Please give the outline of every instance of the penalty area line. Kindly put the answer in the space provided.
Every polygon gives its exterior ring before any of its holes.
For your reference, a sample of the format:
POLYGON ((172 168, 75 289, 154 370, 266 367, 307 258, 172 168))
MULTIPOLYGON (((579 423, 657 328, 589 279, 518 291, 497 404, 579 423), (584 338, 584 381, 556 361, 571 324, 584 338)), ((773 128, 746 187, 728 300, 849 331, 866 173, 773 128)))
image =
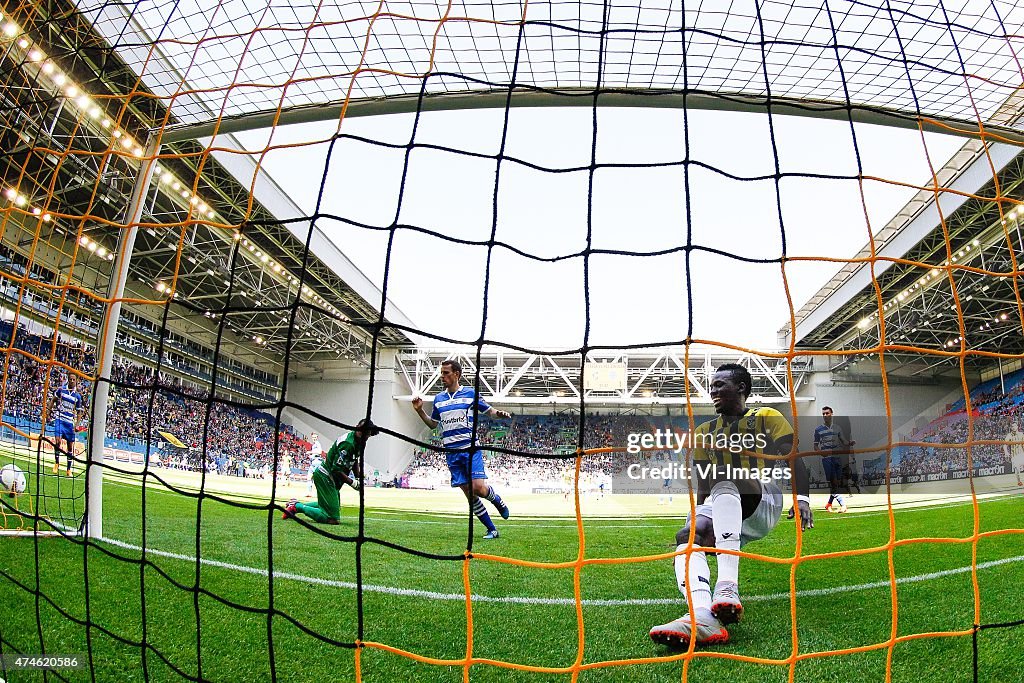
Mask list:
MULTIPOLYGON (((362 589, 367 592, 442 601, 466 601, 465 593, 449 593, 371 584, 363 584, 362 589)), ((567 598, 549 598, 522 596, 492 596, 473 594, 471 599, 476 602, 532 605, 575 606, 575 600, 567 598)), ((674 598, 618 599, 582 599, 582 605, 608 607, 674 605, 685 604, 683 597, 674 598)), ((797 598, 822 596, 891 587, 891 581, 879 581, 854 585, 796 591, 797 598)), ((358 588, 357 583, 308 576, 286 572, 274 571, 274 579, 328 587, 354 590, 358 588)), ((900 585, 932 580, 965 573, 972 571, 972 565, 918 575, 898 578, 895 583, 900 585)), ((202 558, 198 561, 204 565, 268 578, 269 570, 202 558)), ((762 595, 751 595, 743 597, 746 602, 764 602, 790 599, 789 591, 762 595)), ((145 549, 145 554, 195 563, 197 557, 153 549, 145 549)), ((978 570, 1024 561, 1024 555, 1020 555, 976 564, 978 570)), ((114 539, 102 538, 102 542, 128 550, 143 552, 142 547, 114 539)))

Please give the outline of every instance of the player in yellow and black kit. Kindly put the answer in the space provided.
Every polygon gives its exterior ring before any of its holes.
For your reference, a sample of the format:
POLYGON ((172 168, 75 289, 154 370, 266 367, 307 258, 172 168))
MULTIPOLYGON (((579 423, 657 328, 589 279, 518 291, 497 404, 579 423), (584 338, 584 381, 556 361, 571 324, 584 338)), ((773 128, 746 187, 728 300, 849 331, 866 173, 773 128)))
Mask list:
MULTIPOLYGON (((783 498, 778 480, 793 477, 803 529, 813 527, 809 498, 809 484, 804 462, 792 456, 793 430, 787 419, 773 408, 747 408, 746 403, 751 391, 752 379, 748 370, 739 364, 726 364, 717 368, 709 392, 719 417, 698 427, 691 436, 693 448, 692 478, 696 480, 695 545, 735 551, 748 542, 762 538, 774 528, 780 516, 783 498), (788 460, 768 459, 761 455, 790 455, 788 460)), ((743 610, 738 591, 738 555, 718 554, 718 577, 712 594, 709 567, 704 551, 676 555, 675 570, 679 590, 686 596, 688 583, 691 595, 690 614, 651 629, 650 636, 654 641, 668 645, 686 647, 695 628, 697 643, 724 643, 729 639, 725 624, 738 622, 743 610)), ((687 550, 691 521, 688 517, 685 526, 676 534, 677 552, 687 550)))
POLYGON ((338 524, 340 520, 340 490, 343 484, 347 484, 358 490, 359 486, 358 480, 362 478, 362 471, 359 459, 368 438, 380 433, 376 426, 364 419, 357 424, 355 429, 344 438, 336 441, 327 452, 324 459, 314 471, 312 479, 317 491, 317 503, 299 503, 293 498, 284 509, 283 519, 294 518, 298 512, 305 514, 316 522, 328 524, 338 524))

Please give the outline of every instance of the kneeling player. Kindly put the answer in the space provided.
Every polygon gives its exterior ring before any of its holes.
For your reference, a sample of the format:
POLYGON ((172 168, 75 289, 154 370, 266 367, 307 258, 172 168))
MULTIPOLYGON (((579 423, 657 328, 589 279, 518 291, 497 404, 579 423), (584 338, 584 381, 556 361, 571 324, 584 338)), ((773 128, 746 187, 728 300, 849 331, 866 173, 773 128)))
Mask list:
POLYGON ((359 456, 363 449, 368 438, 377 435, 379 431, 376 426, 364 419, 357 424, 355 429, 343 438, 336 441, 327 452, 325 458, 313 472, 312 479, 317 491, 317 503, 300 503, 293 498, 284 509, 283 519, 294 518, 298 512, 305 514, 318 523, 333 524, 340 524, 340 489, 342 485, 347 484, 358 490, 357 479, 362 479, 362 469, 359 462, 359 456))
MULTIPOLYGON (((777 462, 781 468, 785 462, 769 460, 709 447, 716 443, 741 443, 745 453, 780 455, 791 453, 793 441, 793 428, 782 414, 771 408, 745 408, 753 384, 749 371, 736 363, 718 367, 712 381, 710 394, 720 417, 694 430, 694 475, 697 480, 696 513, 676 535, 678 554, 674 562, 677 584, 684 597, 690 587, 690 612, 675 620, 652 628, 649 634, 653 641, 671 646, 686 647, 693 633, 698 644, 725 643, 729 636, 725 626, 739 621, 743 611, 738 588, 739 556, 730 554, 718 554, 718 577, 712 594, 709 565, 704 550, 686 554, 690 525, 694 523, 694 545, 738 551, 747 542, 764 537, 774 528, 781 514, 783 494, 773 479, 749 477, 756 467, 760 473, 777 462)), ((813 526, 806 467, 797 459, 792 466, 801 520, 805 529, 813 526)))

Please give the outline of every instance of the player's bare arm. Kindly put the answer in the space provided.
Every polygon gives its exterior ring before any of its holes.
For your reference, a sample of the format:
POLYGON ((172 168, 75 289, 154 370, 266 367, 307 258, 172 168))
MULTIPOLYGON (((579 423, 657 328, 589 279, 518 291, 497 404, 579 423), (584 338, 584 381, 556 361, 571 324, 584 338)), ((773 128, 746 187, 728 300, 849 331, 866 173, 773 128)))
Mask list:
MULTIPOLYGON (((803 459, 794 454, 789 457, 794 489, 797 495, 797 506, 799 511, 802 529, 806 530, 814 527, 813 520, 813 512, 810 505, 809 488, 809 475, 803 459)), ((777 441, 777 454, 792 453, 793 440, 790 436, 777 441)))
POLYGON ((359 471, 357 471, 357 466, 354 466, 352 474, 357 476, 352 476, 349 474, 341 474, 337 477, 342 482, 338 485, 340 489, 341 485, 348 485, 354 489, 359 490, 359 480, 363 479, 359 471))
POLYGON ((424 400, 420 397, 415 397, 412 401, 412 406, 423 423, 427 426, 432 429, 437 426, 438 422, 427 415, 423 409, 424 400))

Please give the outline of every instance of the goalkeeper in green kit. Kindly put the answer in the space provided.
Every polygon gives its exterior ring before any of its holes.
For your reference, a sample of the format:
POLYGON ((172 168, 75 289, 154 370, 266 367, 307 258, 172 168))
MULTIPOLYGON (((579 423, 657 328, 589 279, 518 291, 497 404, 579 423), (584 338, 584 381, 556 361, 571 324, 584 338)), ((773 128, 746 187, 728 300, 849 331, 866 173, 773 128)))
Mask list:
POLYGON ((316 522, 327 524, 340 524, 340 489, 343 484, 348 484, 358 491, 362 477, 362 470, 359 460, 368 438, 379 433, 378 428, 364 418, 358 423, 353 431, 343 438, 336 441, 324 455, 324 461, 314 470, 312 479, 317 491, 317 503, 299 503, 293 498, 284 509, 283 519, 293 518, 299 513, 303 513, 316 522))

